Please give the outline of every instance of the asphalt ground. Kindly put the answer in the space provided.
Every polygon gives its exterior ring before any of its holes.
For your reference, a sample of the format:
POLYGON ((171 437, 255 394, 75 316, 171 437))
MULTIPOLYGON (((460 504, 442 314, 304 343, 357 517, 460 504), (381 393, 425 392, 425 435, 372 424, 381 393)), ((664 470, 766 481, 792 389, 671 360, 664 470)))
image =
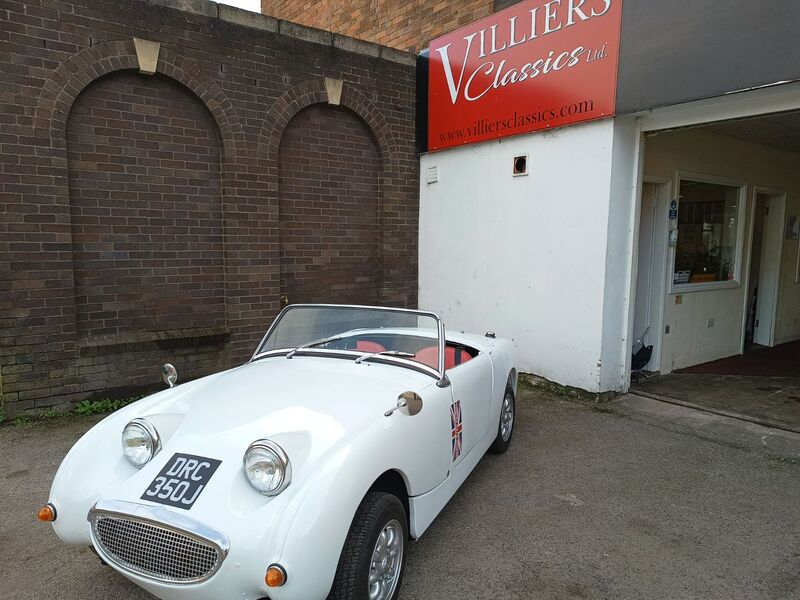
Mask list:
MULTIPOLYGON (((800 437, 737 421, 630 396, 599 409, 528 388, 520 391, 515 436, 510 450, 502 456, 487 456, 422 538, 411 545, 401 600, 458 599, 692 599, 800 599, 800 437)), ((77 418, 0 428, 0 599, 147 599, 151 597, 101 563, 88 549, 65 546, 48 527, 35 521, 35 510, 46 500, 51 479, 64 453, 97 418, 77 418)))

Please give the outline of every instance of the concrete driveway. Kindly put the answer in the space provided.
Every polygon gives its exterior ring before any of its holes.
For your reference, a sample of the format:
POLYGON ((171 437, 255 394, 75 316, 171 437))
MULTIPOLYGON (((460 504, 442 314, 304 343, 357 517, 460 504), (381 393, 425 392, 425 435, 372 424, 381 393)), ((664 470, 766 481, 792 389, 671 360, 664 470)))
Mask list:
MULTIPOLYGON (((412 545, 403 588, 402 600, 574 598, 733 599, 800 598, 800 437, 653 401, 626 396, 602 411, 529 389, 520 392, 516 438, 507 455, 485 457, 466 484, 419 542, 412 545)), ((145 599, 151 597, 99 562, 89 550, 61 545, 49 527, 35 522, 34 512, 47 498, 48 486, 61 457, 94 420, 78 419, 57 423, 0 427, 2 466, 0 473, 0 579, 3 599, 145 599)))

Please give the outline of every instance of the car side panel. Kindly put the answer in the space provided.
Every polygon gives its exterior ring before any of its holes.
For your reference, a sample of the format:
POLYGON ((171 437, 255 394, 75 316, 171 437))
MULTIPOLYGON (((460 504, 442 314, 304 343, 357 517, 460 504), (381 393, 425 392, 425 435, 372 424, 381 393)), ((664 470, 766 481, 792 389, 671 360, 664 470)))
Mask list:
POLYGON ((488 353, 482 353, 467 362, 447 371, 448 378, 450 378, 453 401, 460 403, 459 409, 460 415, 460 431, 456 433, 461 436, 461 450, 459 454, 454 460, 454 465, 459 464, 464 458, 486 435, 491 417, 493 400, 493 374, 492 359, 488 353))
POLYGON ((287 569, 288 583, 281 588, 269 591, 271 600, 312 600, 325 598, 332 585, 341 552, 354 515, 365 494, 378 477, 388 470, 395 470, 401 474, 409 491, 431 490, 427 485, 419 487, 420 480, 430 481, 429 473, 439 473, 438 485, 447 477, 450 460, 449 398, 445 389, 436 388, 436 392, 423 397, 423 411, 413 418, 398 411, 341 449, 321 466, 296 494, 296 499, 283 514, 279 526, 284 541, 278 561, 287 569))
POLYGON ((412 516, 411 533, 414 538, 419 538, 429 526, 466 479, 494 441, 496 433, 491 432, 481 439, 451 472, 447 479, 435 489, 425 494, 410 499, 410 511, 412 516))
POLYGON ((517 377, 515 355, 513 345, 509 340, 498 339, 485 350, 491 359, 491 376, 494 382, 488 415, 485 433, 475 445, 462 459, 442 484, 429 492, 410 499, 410 511, 412 516, 411 529, 412 536, 416 538, 421 536, 470 474, 496 438, 502 402, 505 392, 506 384, 511 376, 512 386, 516 391, 517 377))

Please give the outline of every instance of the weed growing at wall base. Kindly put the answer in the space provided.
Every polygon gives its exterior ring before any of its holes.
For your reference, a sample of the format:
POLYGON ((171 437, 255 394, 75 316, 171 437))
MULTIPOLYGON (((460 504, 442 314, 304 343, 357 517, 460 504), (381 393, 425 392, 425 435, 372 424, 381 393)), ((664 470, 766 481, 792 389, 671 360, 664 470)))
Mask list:
POLYGON ((73 411, 74 414, 81 415, 90 415, 113 412, 143 397, 143 395, 129 398, 113 400, 109 399, 95 400, 96 401, 85 400, 78 403, 73 411))
POLYGON ((47 421, 60 418, 67 418, 75 416, 89 416, 114 412, 144 397, 144 395, 139 395, 127 398, 117 399, 84 400, 80 402, 69 412, 60 412, 51 408, 38 413, 33 413, 21 415, 10 420, 7 420, 4 412, 0 410, 0 424, 7 423, 17 426, 29 424, 34 422, 47 421))

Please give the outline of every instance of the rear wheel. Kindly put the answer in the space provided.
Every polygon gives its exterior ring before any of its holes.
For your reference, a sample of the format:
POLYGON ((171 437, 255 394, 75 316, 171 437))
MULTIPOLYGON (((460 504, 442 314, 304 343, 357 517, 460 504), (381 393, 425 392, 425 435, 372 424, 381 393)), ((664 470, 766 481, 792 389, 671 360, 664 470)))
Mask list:
POLYGON ((329 600, 394 600, 398 597, 406 560, 405 546, 408 536, 406 515, 402 502, 393 495, 381 492, 372 492, 367 494, 360 504, 352 523, 341 555, 329 600))
POLYGON ((510 445, 513 433, 513 429, 515 418, 515 398, 513 389, 508 385, 502 402, 497 436, 489 449, 489 451, 495 454, 500 454, 505 452, 510 445))

